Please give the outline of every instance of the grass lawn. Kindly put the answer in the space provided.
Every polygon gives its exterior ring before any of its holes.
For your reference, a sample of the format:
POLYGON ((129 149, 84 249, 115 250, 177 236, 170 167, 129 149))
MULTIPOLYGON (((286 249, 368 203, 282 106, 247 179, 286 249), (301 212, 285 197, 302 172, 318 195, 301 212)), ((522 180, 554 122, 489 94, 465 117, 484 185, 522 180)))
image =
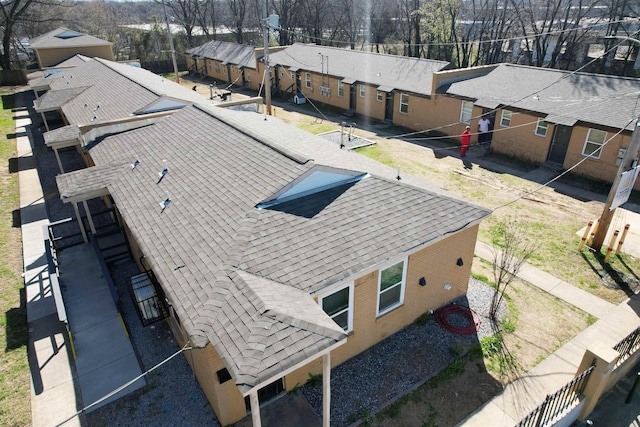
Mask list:
MULTIPOLYGON (((590 221, 600 216, 603 204, 595 202, 584 202, 564 195, 547 186, 532 194, 527 193, 540 188, 539 184, 513 175, 497 173, 478 166, 464 168, 459 159, 447 156, 436 158, 433 151, 417 145, 397 140, 379 140, 376 145, 356 150, 391 167, 399 166, 408 173, 422 177, 439 185, 443 188, 468 200, 494 210, 493 214, 480 224, 479 241, 490 243, 491 230, 507 218, 522 222, 536 241, 536 250, 529 263, 569 283, 615 304, 619 304, 633 292, 640 290, 640 260, 630 255, 613 255, 609 264, 605 264, 603 255, 584 249, 580 252, 576 250, 581 237, 575 234, 590 221)), ((618 218, 613 220, 624 226, 624 218, 618 218)))
POLYGON ((0 170, 0 332, 0 344, 4 350, 0 357, 0 426, 22 426, 31 425, 30 402, 30 379, 27 355, 27 346, 28 336, 24 287, 22 276, 22 247, 20 223, 14 224, 14 211, 19 213, 19 186, 17 172, 9 170, 9 159, 17 157, 16 147, 14 114, 12 110, 14 106, 15 98, 11 88, 1 87, 0 91, 2 106, 0 113, 0 124, 2 131, 0 137, 0 162, 3 166, 0 170))

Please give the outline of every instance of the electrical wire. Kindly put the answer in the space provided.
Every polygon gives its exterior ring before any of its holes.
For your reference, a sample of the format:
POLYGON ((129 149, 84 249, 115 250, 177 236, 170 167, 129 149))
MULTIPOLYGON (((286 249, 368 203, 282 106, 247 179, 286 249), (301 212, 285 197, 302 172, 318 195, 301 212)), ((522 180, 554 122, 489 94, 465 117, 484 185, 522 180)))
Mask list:
POLYGON ((55 425, 55 427, 59 427, 65 424, 85 411, 95 406, 118 393, 145 376, 166 363, 172 359, 176 356, 187 350, 190 350, 194 347, 187 347, 188 343, 179 350, 143 373, 107 394, 90 404, 86 406, 61 422, 55 425))
MULTIPOLYGON (((415 44, 411 43, 403 43, 402 46, 422 47, 443 46, 453 46, 467 44, 483 44, 505 42, 505 41, 534 39, 540 37, 565 33, 574 31, 587 30, 618 23, 632 23, 638 21, 639 18, 623 19, 612 21, 608 21, 585 26, 554 31, 550 31, 534 34, 527 36, 517 36, 505 38, 486 40, 476 40, 465 42, 440 42, 415 44)), ((352 41, 338 41, 330 39, 303 34, 294 30, 280 27, 276 30, 282 31, 302 39, 308 39, 311 41, 320 41, 329 43, 332 45, 337 45, 352 46, 352 41)), ((363 42, 362 46, 386 46, 391 45, 388 43, 381 43, 363 42)))
MULTIPOLYGON (((539 191, 546 187, 574 169, 587 160, 592 158, 594 154, 601 152, 604 147, 617 136, 623 132, 625 128, 620 129, 617 133, 613 135, 608 139, 597 149, 593 152, 591 156, 587 156, 580 160, 580 161, 550 180, 533 190, 528 192, 509 202, 499 206, 493 209, 493 213, 494 212, 505 207, 507 207, 514 203, 539 191)), ((631 119, 629 124, 633 123, 636 119, 631 119)))

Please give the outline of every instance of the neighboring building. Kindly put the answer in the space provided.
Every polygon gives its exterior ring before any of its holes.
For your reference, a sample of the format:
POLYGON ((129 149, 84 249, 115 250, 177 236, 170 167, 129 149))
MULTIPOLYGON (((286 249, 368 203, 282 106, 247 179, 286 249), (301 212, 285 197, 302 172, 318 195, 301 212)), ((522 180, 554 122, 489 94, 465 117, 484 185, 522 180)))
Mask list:
MULTIPOLYGON (((214 40, 186 51, 186 58, 188 69, 193 72, 210 77, 216 82, 225 83, 258 91, 263 83, 264 68, 262 63, 263 55, 263 49, 252 46, 214 40)), ((272 53, 284 48, 271 48, 272 53)))
MULTIPOLYGON (((583 160, 572 172, 611 183, 630 139, 640 79, 580 73, 509 64, 501 64, 458 70, 449 70, 449 63, 306 44, 294 44, 271 54, 273 96, 280 95, 291 101, 297 93, 315 103, 381 121, 385 120, 426 135, 447 135, 457 138, 468 123, 477 133, 477 120, 484 114, 490 117, 494 128, 492 150, 534 163, 552 162, 567 170, 583 160), (614 138, 600 151, 596 151, 608 138, 614 138)), ((250 66, 224 51, 235 52, 228 42, 223 49, 217 49, 215 62, 220 67, 226 64, 225 75, 215 75, 223 81, 232 81, 228 70, 238 67, 248 70, 256 64, 260 71, 262 61, 255 62, 249 47, 241 57, 250 60, 250 66)), ((208 65, 205 74, 212 75, 208 65)))
POLYGON ((77 205, 99 197, 113 201, 126 230, 135 259, 142 259, 157 279, 156 291, 168 301, 169 323, 180 344, 193 347, 187 357, 222 426, 243 419, 250 408, 255 421, 259 419, 259 403, 305 383, 310 374, 323 373, 325 396, 324 425, 329 426, 330 369, 413 322, 419 316, 466 293, 479 224, 491 211, 451 196, 423 180, 407 175, 398 180, 396 170, 274 119, 265 120, 262 115, 197 105, 186 107, 146 127, 109 136, 87 148, 93 167, 57 176, 61 200, 77 205))
POLYGON ((289 98, 300 93, 312 101, 382 121, 387 120, 399 125, 409 127, 426 113, 422 107, 423 103, 430 98, 433 73, 449 67, 449 62, 422 59, 306 44, 295 44, 270 56, 270 62, 275 68, 275 86, 289 98))
POLYGON ((613 181, 626 148, 629 144, 637 115, 638 95, 640 91, 640 79, 564 71, 509 64, 501 64, 466 70, 444 71, 436 74, 434 81, 434 101, 426 128, 436 128, 447 135, 458 136, 465 124, 470 124, 473 131, 477 133, 477 120, 484 114, 490 116, 493 124, 492 150, 537 164, 549 162, 565 169, 576 166, 571 172, 608 182, 613 181))
POLYGON ((89 35, 78 32, 62 27, 56 29, 30 40, 30 45, 36 56, 40 68, 54 66, 67 59, 77 54, 81 54, 90 57, 102 58, 113 61, 112 43, 89 35))

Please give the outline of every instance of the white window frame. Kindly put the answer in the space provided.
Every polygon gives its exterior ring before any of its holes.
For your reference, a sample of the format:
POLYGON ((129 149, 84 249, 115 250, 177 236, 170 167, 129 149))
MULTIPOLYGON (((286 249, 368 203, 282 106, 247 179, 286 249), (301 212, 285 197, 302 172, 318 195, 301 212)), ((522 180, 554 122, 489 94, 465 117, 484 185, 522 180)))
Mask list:
POLYGON ((465 124, 469 124, 471 123, 471 119, 473 115, 473 106, 474 106, 473 102, 469 101, 462 101, 461 106, 460 118, 460 122, 465 124))
POLYGON ((400 96, 399 107, 399 112, 403 114, 408 114, 409 108, 409 95, 401 92, 400 96))
POLYGON ((292 71, 290 71, 289 74, 291 80, 294 81, 295 81, 295 73, 292 71))
POLYGON ((403 305, 404 301, 408 258, 403 258, 405 259, 398 260, 385 266, 378 271, 377 303, 376 308, 377 318, 403 305), (387 288, 383 291, 381 291, 382 279, 382 272, 387 269, 396 265, 403 262, 403 269, 401 281, 387 288), (380 298, 383 293, 390 291, 399 286, 400 288, 400 294, 399 301, 385 308, 381 312, 380 307, 380 298))
POLYGON ((359 95, 361 98, 365 98, 366 94, 366 88, 364 84, 359 84, 359 95))
POLYGON ((383 100, 383 92, 379 90, 377 90, 376 95, 377 100, 378 102, 382 102, 383 100))
POLYGON ((309 72, 305 72, 305 84, 306 88, 312 88, 311 79, 311 75, 309 72))
POLYGON ((220 64, 216 62, 214 65, 214 69, 216 73, 220 73, 220 64))
POLYGON ((537 119, 536 128, 534 134, 541 137, 546 137, 549 125, 548 121, 547 123, 543 118, 539 118, 537 119))
POLYGON ((510 127, 512 119, 513 112, 510 110, 502 110, 501 114, 500 125, 502 127, 510 127))
POLYGON ((340 291, 344 290, 345 288, 349 288, 349 300, 347 309, 334 314, 333 316, 330 316, 332 319, 337 316, 346 312, 348 313, 348 320, 346 329, 344 329, 346 333, 350 333, 353 329, 354 300, 354 283, 352 282, 335 289, 330 292, 318 297, 318 302, 322 309, 324 310, 323 302, 325 298, 329 297, 340 291))
POLYGON ((338 95, 339 97, 343 97, 344 95, 344 85, 343 81, 339 81, 338 84, 338 95))
POLYGON ((251 82, 251 72, 245 69, 244 75, 247 82, 251 82))
POLYGON ((588 154, 586 149, 589 144, 597 145, 598 147, 602 147, 607 140, 607 132, 601 130, 590 128, 587 134, 583 148, 582 155, 590 158, 599 159, 603 150, 597 148, 593 151, 597 154, 588 154), (591 140, 592 133, 602 133, 603 135, 602 142, 591 140))

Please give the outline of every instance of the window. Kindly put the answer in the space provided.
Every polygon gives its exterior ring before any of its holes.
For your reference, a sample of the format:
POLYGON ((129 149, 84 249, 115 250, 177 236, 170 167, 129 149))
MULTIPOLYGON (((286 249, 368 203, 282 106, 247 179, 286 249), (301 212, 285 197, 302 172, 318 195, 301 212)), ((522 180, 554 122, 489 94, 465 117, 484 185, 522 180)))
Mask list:
POLYGON ((215 62, 214 68, 216 73, 219 73, 220 71, 220 64, 216 63, 215 62))
POLYGON ((228 66, 224 65, 222 67, 222 72, 225 74, 227 74, 227 67, 228 66))
POLYGON ((383 92, 378 90, 376 94, 377 98, 378 103, 383 101, 383 92))
POLYGON ((406 94, 401 94, 400 97, 400 106, 399 111, 402 113, 407 114, 408 112, 409 96, 406 94))
POLYGON ((247 70, 246 69, 244 73, 245 77, 245 78, 247 82, 251 82, 251 72, 250 72, 247 70))
POLYGON ((359 96, 363 98, 364 98, 366 94, 366 90, 365 85, 360 84, 359 87, 359 96))
POLYGON ((460 121, 461 123, 470 124, 472 116, 473 110, 473 103, 468 101, 463 101, 462 104, 461 108, 460 121))
POLYGON ((353 283, 351 283, 326 296, 319 297, 319 302, 323 310, 341 327, 348 333, 353 330, 353 283))
POLYGON ((403 304, 404 298, 404 290, 406 271, 406 259, 400 262, 381 270, 379 276, 378 303, 378 307, 377 312, 378 316, 382 315, 403 304))
POLYGON ((331 88, 327 86, 322 86, 321 84, 320 89, 321 96, 328 97, 332 96, 331 95, 331 88))
POLYGON ((511 123, 512 115, 512 111, 506 110, 502 110, 500 124, 503 127, 509 127, 511 123))
POLYGON ((295 80, 295 73, 291 71, 290 72, 290 78, 291 80, 295 80))
POLYGON ((306 72, 305 75, 306 86, 307 88, 311 88, 312 87, 311 82, 311 77, 310 73, 306 72))
POLYGON ((338 84, 338 95, 339 97, 343 97, 344 95, 344 83, 341 81, 339 81, 338 84))
POLYGON ((583 151, 583 155, 595 158, 600 158, 601 151, 600 149, 604 143, 606 139, 606 132, 599 130, 593 129, 589 129, 585 143, 583 151))
POLYGON ((541 118, 538 118, 536 127, 535 131, 535 135, 543 137, 546 137, 548 127, 548 123, 541 118))

